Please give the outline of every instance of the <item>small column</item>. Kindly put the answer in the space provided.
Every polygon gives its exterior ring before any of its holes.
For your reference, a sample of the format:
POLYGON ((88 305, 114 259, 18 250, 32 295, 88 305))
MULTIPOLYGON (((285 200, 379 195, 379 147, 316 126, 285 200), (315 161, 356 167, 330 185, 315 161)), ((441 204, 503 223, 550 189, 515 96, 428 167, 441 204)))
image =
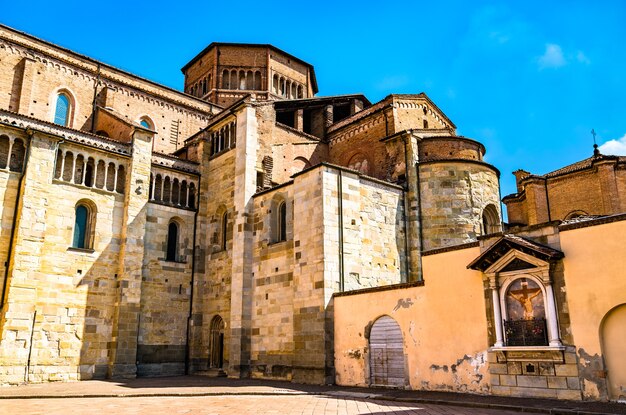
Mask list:
POLYGON ((161 189, 160 195, 161 197, 159 201, 163 202, 164 200, 164 190, 165 176, 162 176, 161 189))
POLYGON ((496 335, 496 341, 493 347, 504 347, 504 343, 502 325, 502 318, 498 288, 495 275, 490 278, 490 284, 489 286, 492 292, 492 298, 494 314, 494 324, 496 335))
POLYGON ((114 177, 113 190, 115 192, 117 192, 117 182, 119 166, 118 166, 114 164, 115 169, 114 173, 115 173, 114 177))
POLYGON ((109 166, 109 162, 105 162, 105 172, 103 189, 106 190, 108 190, 107 183, 108 185, 108 176, 109 166))
POLYGON ((96 188, 96 185, 98 174, 99 159, 98 161, 94 159, 94 168, 93 177, 92 181, 91 188, 96 188))
POLYGON ((15 138, 13 137, 9 137, 9 149, 8 149, 6 165, 5 165, 4 169, 9 170, 10 170, 10 163, 11 159, 12 149, 14 142, 15 138))
POLYGON ((155 190, 156 178, 156 174, 153 174, 152 178, 151 189, 152 187, 151 195, 151 199, 149 200, 155 200, 155 190))
POLYGON ((546 289, 547 305, 546 309, 547 313, 548 332, 549 340, 549 345, 557 347, 558 346, 563 346, 559 337, 556 305, 554 300, 554 296, 553 289, 551 283, 543 283, 546 289))
POLYGON ((182 200, 182 182, 179 178, 179 183, 178 200, 178 206, 179 206, 183 205, 182 200))
POLYGON ((67 151, 66 150, 62 150, 61 153, 61 159, 62 157, 61 164, 60 174, 58 178, 58 179, 63 180, 65 165, 65 160, 67 151))
POLYGON ((76 161, 79 155, 78 154, 74 155, 74 152, 73 154, 72 171, 71 180, 69 180, 73 183, 76 183, 76 161))
POLYGON ((185 207, 189 207, 189 200, 191 191, 191 187, 190 184, 192 183, 189 183, 187 187, 186 198, 185 203, 185 207))
POLYGON ((294 122, 295 128, 299 131, 303 131, 303 119, 304 121, 303 113, 304 109, 298 109, 295 113, 295 118, 294 122))
POLYGON ((84 156, 83 157, 83 165, 81 179, 81 183, 79 184, 84 185, 85 183, 86 174, 86 170, 88 159, 88 157, 84 156))

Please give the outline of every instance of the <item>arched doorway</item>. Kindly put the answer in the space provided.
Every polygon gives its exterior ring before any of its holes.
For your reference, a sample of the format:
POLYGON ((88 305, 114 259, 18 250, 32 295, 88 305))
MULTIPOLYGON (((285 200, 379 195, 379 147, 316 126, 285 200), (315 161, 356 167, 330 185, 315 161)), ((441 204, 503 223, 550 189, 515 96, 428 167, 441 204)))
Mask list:
POLYGON ((609 399, 617 401, 622 401, 626 400, 626 343, 624 340, 624 333, 626 333, 626 304, 623 304, 608 312, 604 319, 600 330, 602 350, 607 371, 609 399))
POLYGON ((388 316, 382 316, 373 324, 370 334, 370 384, 374 386, 401 387, 405 387, 405 369, 403 339, 401 329, 397 322, 392 318, 388 316))
POLYGON ((221 369, 223 367, 224 359, 224 330, 225 326, 222 318, 218 314, 211 320, 210 331, 209 356, 209 368, 221 369))

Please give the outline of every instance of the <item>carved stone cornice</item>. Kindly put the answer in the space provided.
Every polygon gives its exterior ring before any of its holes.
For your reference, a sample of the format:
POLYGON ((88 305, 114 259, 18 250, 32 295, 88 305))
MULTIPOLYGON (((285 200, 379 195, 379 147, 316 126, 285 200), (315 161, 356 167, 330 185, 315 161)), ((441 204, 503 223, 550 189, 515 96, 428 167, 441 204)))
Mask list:
POLYGON ((0 110, 0 124, 10 127, 25 130, 31 130, 43 133, 60 138, 66 141, 117 154, 127 156, 131 156, 132 152, 131 144, 120 142, 85 132, 75 130, 30 117, 4 110, 0 110))

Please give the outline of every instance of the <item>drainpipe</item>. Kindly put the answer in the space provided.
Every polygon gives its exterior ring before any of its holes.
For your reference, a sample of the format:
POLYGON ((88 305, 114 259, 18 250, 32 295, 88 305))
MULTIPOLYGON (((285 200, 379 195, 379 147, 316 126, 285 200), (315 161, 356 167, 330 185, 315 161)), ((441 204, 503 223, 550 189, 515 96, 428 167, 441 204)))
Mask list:
MULTIPOLYGON (((3 283, 2 292, 0 299, 0 308, 4 306, 5 302, 5 297, 8 285, 9 269, 13 253, 14 240, 18 213, 22 190, 23 181, 26 174, 30 152, 32 137, 35 133, 29 129, 26 132, 31 139, 26 147, 25 155, 23 165, 23 171, 18 183, 12 222, 11 232, 7 254, 7 258, 3 283)), ((8 157, 9 169, 10 171, 10 154, 8 157)))
POLYGON ((191 284, 189 307, 186 332, 185 353, 185 375, 189 375, 190 369, 190 331, 192 319, 193 308, 195 273, 195 265, 197 226, 198 213, 200 204, 200 188, 202 176, 200 174, 198 181, 198 188, 195 202, 197 206, 194 216, 193 239, 192 255, 191 274, 190 284, 191 284))
POLYGON ((404 282, 408 282, 410 273, 410 263, 409 240, 409 213, 410 207, 408 199, 408 193, 409 189, 408 184, 408 171, 407 171, 409 164, 408 157, 407 142, 407 138, 405 135, 403 138, 405 154, 405 178, 404 189, 406 193, 404 198, 405 212, 404 228, 405 236, 405 269, 406 277, 404 282))
POLYGON ((504 211, 501 193, 501 181, 499 175, 498 178, 498 192, 500 208, 501 208, 500 215, 500 230, 501 232, 505 232, 504 225, 504 211))
POLYGON ((343 201, 342 178, 342 171, 338 170, 337 182, 338 190, 338 218, 339 222, 338 226, 339 250, 339 291, 343 292, 345 288, 344 283, 344 249, 343 226, 343 201))
POLYGON ((97 96, 98 86, 100 83, 100 73, 101 67, 99 62, 97 65, 97 77, 94 83, 94 90, 92 104, 92 116, 90 132, 94 134, 95 126, 96 107, 97 105, 97 96))
POLYGON ((423 282, 423 268, 422 263, 423 241, 422 207, 421 200, 421 183, 420 174, 419 159, 415 164, 416 173, 417 189, 418 216, 419 234, 419 245, 420 249, 418 255, 418 262, 419 266, 417 271, 418 273, 418 282, 423 282))
POLYGON ((32 352, 33 339, 34 335, 34 331, 36 320, 37 311, 35 310, 33 313, 33 320, 31 328, 29 344, 29 347, 27 360, 27 364, 25 368, 24 380, 27 384, 29 381, 29 377, 30 367, 32 352))
POLYGON ((546 200, 548 217, 548 222, 551 222, 551 218, 550 205, 549 196, 547 186, 547 179, 544 179, 544 188, 546 200))

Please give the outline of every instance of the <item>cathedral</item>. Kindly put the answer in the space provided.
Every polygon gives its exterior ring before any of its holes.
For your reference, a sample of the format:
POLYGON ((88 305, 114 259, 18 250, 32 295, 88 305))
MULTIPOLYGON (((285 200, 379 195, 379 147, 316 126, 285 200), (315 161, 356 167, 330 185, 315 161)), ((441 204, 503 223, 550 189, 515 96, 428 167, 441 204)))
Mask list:
POLYGON ((185 92, 172 89, 0 24, 0 384, 188 374, 279 379, 302 383, 359 385, 565 399, 617 400, 626 399, 626 363, 623 336, 626 325, 625 249, 619 241, 626 229, 626 160, 621 157, 600 154, 543 176, 517 170, 517 193, 503 197, 510 223, 503 223, 498 169, 484 161, 485 147, 477 140, 457 135, 455 123, 425 94, 391 94, 375 104, 360 94, 319 97, 314 66, 269 44, 212 43, 182 67, 185 92))

